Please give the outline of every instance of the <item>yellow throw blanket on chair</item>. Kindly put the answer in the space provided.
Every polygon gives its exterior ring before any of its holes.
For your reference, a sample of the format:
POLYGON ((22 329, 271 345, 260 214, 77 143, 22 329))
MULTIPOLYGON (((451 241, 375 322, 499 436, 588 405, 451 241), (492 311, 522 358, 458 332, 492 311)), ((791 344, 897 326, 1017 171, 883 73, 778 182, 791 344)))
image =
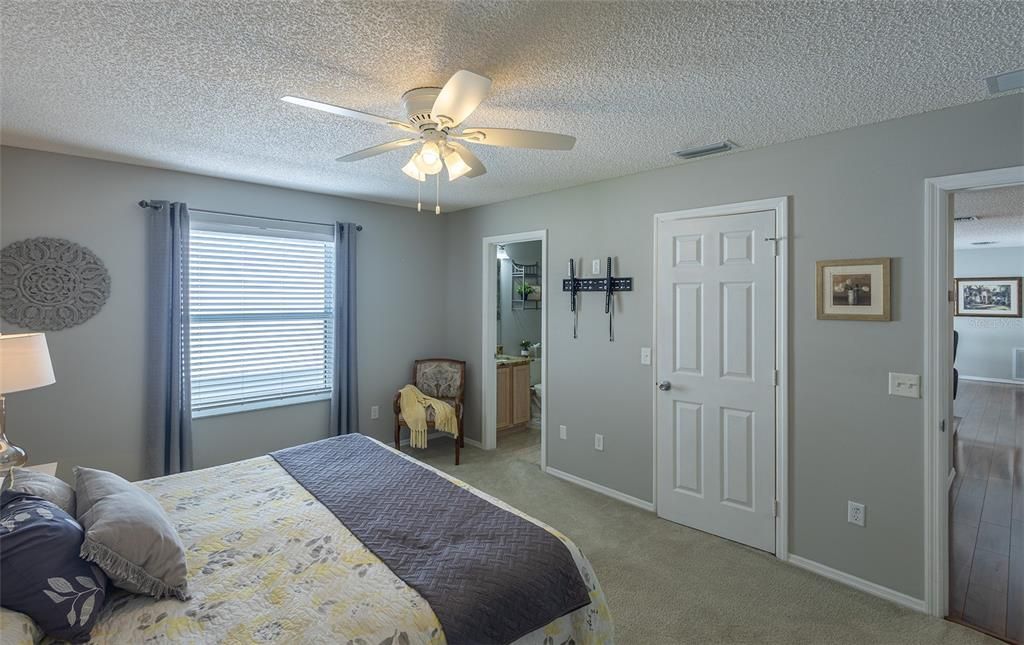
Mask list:
POLYGON ((458 438, 458 420, 454 407, 445 402, 426 395, 413 385, 406 385, 400 391, 400 410, 405 423, 410 429, 410 446, 414 448, 427 448, 427 406, 434 410, 434 422, 436 429, 458 438))

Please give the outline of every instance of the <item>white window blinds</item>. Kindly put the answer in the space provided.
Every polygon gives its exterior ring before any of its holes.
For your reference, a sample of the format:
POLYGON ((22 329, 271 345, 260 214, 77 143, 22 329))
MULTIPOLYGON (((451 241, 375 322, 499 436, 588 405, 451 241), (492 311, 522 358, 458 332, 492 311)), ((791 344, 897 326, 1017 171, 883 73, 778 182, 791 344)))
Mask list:
POLYGON ((193 214, 190 230, 189 293, 192 411, 209 414, 294 402, 297 397, 328 398, 332 385, 334 304, 334 256, 333 229, 314 225, 267 224, 266 220, 237 216, 193 214))

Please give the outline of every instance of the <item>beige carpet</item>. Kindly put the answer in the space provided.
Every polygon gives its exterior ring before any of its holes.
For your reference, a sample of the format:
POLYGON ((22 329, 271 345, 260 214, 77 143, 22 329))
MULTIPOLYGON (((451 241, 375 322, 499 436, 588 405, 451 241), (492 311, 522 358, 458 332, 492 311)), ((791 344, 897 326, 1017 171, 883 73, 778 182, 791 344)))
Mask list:
POLYGON ((937 644, 999 643, 975 631, 906 609, 781 562, 771 556, 710 535, 660 519, 650 513, 539 472, 538 430, 499 434, 499 450, 487 452, 467 446, 463 453, 463 464, 455 468, 453 442, 446 438, 432 439, 428 449, 405 451, 527 512, 569 535, 590 559, 604 588, 616 627, 616 641, 621 644, 668 645, 687 643, 814 643, 888 644, 903 643, 937 644))

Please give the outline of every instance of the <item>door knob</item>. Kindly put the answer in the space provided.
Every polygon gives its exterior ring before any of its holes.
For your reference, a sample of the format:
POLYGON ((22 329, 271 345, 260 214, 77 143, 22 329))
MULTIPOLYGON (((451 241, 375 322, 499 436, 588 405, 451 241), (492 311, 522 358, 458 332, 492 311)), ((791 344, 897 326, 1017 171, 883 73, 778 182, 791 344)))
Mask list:
POLYGON ((658 389, 662 391, 669 391, 672 387, 671 383, 667 380, 663 381, 658 384, 658 389))

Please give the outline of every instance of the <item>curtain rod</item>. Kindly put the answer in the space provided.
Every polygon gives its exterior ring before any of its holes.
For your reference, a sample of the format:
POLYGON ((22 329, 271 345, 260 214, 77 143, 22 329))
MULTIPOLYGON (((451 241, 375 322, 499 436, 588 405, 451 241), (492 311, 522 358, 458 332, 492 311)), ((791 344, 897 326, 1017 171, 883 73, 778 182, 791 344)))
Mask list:
MULTIPOLYGON (((332 225, 321 222, 297 220, 293 220, 282 218, 249 215, 245 214, 233 213, 222 211, 217 211, 199 208, 190 208, 189 210, 214 214, 254 218, 258 219, 285 222, 304 223, 313 225, 328 226, 332 225)), ((137 204, 143 208, 157 208, 156 205, 146 200, 141 200, 137 204)), ((356 231, 362 231, 364 226, 356 224, 356 231)))

